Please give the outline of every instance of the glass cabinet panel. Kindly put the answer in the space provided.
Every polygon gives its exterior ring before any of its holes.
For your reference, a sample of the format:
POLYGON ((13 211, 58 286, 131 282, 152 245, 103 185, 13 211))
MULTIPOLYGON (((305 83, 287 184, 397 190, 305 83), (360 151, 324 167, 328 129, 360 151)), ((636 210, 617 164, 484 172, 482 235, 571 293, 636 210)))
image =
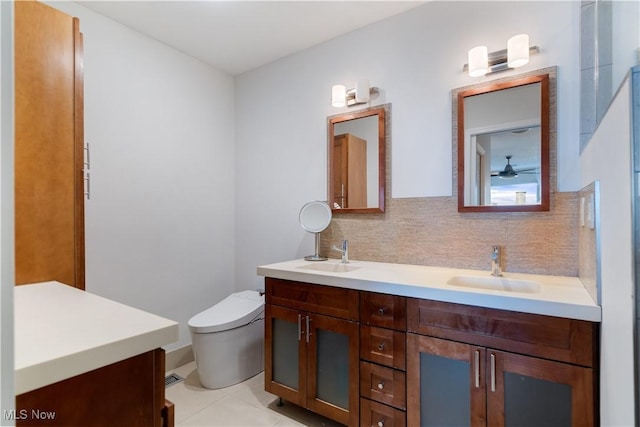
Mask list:
POLYGON ((470 412, 471 404, 470 364, 466 361, 456 360, 441 356, 420 352, 420 426, 459 427, 470 425, 471 416, 470 412))
POLYGON ((505 425, 509 426, 534 427, 545 426, 549 427, 558 426, 570 426, 572 418, 571 413, 572 402, 571 389, 569 385, 549 381, 509 372, 504 372, 504 393, 505 425))
POLYGON ((407 333, 407 425, 447 427, 476 426, 486 424, 486 383, 483 370, 485 352, 484 348, 442 339, 407 333), (412 394, 411 390, 419 390, 412 394))
POLYGON ((343 408, 349 409, 349 336, 327 330, 317 329, 317 397, 322 400, 343 408))
POLYGON ((294 389, 299 389, 299 353, 298 348, 299 344, 298 337, 298 324, 277 318, 272 318, 273 336, 273 345, 272 349, 273 357, 273 380, 294 389))
POLYGON ((595 425, 595 416, 593 403, 589 396, 593 396, 593 370, 589 368, 527 356, 494 350, 488 350, 488 359, 494 361, 495 382, 492 380, 487 402, 489 419, 488 426, 546 426, 566 426, 579 427, 595 425))

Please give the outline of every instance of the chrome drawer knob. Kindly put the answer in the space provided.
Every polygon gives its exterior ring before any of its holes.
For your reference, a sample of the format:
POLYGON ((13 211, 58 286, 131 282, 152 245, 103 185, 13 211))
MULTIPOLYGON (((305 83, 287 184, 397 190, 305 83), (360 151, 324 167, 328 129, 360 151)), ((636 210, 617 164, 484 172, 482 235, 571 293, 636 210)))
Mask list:
POLYGON ((381 315, 385 314, 384 313, 384 308, 382 307, 381 306, 378 310, 378 314, 381 315))
POLYGON ((377 347, 379 351, 382 351, 384 348, 384 343, 379 343, 377 347))
POLYGON ((384 389, 384 381, 380 381, 377 386, 380 390, 384 389))
POLYGON ((384 427, 384 418, 377 422, 378 427, 384 427))

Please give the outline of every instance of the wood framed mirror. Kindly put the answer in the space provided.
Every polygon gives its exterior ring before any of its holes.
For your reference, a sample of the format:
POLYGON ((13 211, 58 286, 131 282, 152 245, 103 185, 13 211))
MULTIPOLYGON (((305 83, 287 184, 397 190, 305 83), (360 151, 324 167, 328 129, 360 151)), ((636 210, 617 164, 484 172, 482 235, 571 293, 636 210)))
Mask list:
POLYGON ((551 77, 556 75, 542 70, 536 73, 508 78, 456 90, 453 95, 454 109, 457 113, 457 172, 458 212, 519 212, 546 211, 550 210, 551 175, 550 134, 555 135, 555 129, 551 129, 551 110, 556 111, 550 103, 551 77))
POLYGON ((334 213, 384 213, 386 171, 385 170, 386 156, 386 131, 385 127, 388 114, 384 106, 328 117, 328 203, 334 213))

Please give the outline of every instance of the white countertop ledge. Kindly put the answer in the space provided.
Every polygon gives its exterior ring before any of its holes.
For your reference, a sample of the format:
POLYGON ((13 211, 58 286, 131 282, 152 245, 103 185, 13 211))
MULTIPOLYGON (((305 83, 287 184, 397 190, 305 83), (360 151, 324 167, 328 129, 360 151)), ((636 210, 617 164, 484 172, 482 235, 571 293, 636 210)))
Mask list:
POLYGON ((15 286, 14 293, 15 331, 15 394, 21 394, 138 355, 178 340, 178 323, 114 301, 56 282, 44 282, 35 284, 15 286))
MULTIPOLYGON (((580 280, 576 277, 539 275, 504 272, 504 278, 533 281, 540 283, 540 291, 536 293, 526 293, 480 289, 449 285, 446 281, 456 276, 491 277, 489 271, 410 265, 351 260, 348 266, 357 268, 351 271, 341 272, 332 272, 311 270, 313 262, 300 259, 257 267, 257 273, 261 276, 389 294, 513 311, 597 322, 601 322, 601 307, 596 304, 580 280)), ((340 264, 340 260, 331 259, 318 263, 340 264)))

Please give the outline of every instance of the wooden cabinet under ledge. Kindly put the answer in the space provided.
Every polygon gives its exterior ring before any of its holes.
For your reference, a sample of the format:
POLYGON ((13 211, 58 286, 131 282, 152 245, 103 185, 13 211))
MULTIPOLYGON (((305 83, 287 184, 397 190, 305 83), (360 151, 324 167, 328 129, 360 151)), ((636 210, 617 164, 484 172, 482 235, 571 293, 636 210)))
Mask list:
POLYGON ((578 427, 598 425, 598 406, 596 397, 597 381, 597 324, 590 322, 409 298, 407 303, 408 319, 407 352, 408 424, 426 426, 454 425, 487 426, 522 426, 561 425, 578 427))
POLYGON ((332 190, 333 198, 331 207, 334 207, 333 203, 337 203, 342 209, 351 208, 367 208, 367 141, 349 133, 334 136, 334 142, 332 161, 332 190))
POLYGON ((16 426, 85 426, 173 427, 174 423, 173 404, 164 399, 165 352, 160 348, 47 386, 16 396, 16 426))
POLYGON ((358 291, 268 278, 266 282, 265 335, 265 389, 281 398, 346 425, 357 426, 359 413, 358 380, 358 356, 359 310, 358 291))

